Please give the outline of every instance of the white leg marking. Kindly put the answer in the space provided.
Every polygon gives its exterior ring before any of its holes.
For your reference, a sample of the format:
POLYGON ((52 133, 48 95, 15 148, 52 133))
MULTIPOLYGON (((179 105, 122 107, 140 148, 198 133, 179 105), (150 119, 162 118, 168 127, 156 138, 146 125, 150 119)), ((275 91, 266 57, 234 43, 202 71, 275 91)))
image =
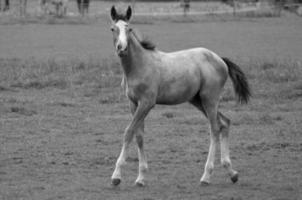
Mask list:
POLYGON ((124 144, 123 146, 121 152, 118 158, 116 163, 114 173, 113 171, 112 179, 121 179, 121 167, 126 164, 126 148, 124 144))

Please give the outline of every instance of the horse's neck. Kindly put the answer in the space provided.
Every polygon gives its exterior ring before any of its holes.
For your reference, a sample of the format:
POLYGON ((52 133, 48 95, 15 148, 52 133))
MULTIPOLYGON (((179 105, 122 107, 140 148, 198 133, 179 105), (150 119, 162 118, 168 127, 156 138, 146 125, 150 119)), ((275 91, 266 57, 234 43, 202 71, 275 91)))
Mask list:
POLYGON ((128 43, 128 55, 124 57, 121 58, 121 60, 125 75, 127 77, 131 76, 131 74, 136 74, 140 72, 143 69, 144 65, 144 60, 143 60, 146 53, 138 40, 134 34, 135 33, 130 33, 128 43))

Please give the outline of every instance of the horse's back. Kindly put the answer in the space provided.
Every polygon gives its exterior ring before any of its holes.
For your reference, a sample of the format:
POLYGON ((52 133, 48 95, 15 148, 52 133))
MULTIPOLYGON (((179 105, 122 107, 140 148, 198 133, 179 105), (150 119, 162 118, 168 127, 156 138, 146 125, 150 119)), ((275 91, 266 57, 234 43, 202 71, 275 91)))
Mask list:
POLYGON ((185 74, 188 72, 195 73, 199 73, 202 77, 200 78, 207 79, 225 79, 228 75, 228 68, 222 58, 212 51, 205 48, 199 47, 200 48, 195 48, 184 50, 168 53, 162 53, 163 57, 165 57, 166 62, 168 66, 163 68, 168 68, 173 71, 185 74))

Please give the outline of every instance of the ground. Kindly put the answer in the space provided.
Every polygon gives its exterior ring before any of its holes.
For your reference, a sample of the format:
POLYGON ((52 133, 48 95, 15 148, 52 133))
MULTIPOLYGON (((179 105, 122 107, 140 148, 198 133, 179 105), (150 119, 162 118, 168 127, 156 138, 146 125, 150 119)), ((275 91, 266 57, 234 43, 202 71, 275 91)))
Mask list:
POLYGON ((128 164, 124 169, 123 180, 119 187, 111 187, 110 180, 116 159, 120 151, 123 131, 131 119, 127 101, 120 88, 121 70, 113 48, 108 18, 101 18, 91 23, 63 24, 49 24, 39 23, 0 25, 0 182, 0 199, 8 200, 15 199, 143 199, 232 199, 236 200, 267 199, 279 200, 284 199, 297 200, 302 198, 301 190, 302 186, 302 137, 301 133, 302 113, 302 67, 301 62, 302 42, 302 20, 292 15, 279 18, 251 18, 224 20, 216 17, 205 20, 186 22, 169 20, 150 22, 139 21, 132 25, 154 40, 160 50, 169 51, 199 46, 205 47, 230 58, 240 65, 247 75, 253 92, 253 97, 248 105, 236 104, 230 83, 228 83, 220 105, 220 110, 232 120, 230 139, 231 158, 235 169, 239 171, 239 183, 232 184, 219 162, 218 153, 211 185, 205 187, 199 185, 209 146, 208 121, 202 114, 188 104, 176 106, 157 106, 146 119, 145 145, 149 164, 146 187, 138 188, 133 185, 137 172, 138 162, 134 143, 132 144, 128 164))

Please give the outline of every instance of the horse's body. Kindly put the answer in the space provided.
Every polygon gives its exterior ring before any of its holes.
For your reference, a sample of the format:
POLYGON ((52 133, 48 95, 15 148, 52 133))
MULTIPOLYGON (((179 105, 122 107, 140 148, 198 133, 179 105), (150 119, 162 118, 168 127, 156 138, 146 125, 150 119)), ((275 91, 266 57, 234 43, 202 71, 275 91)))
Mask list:
POLYGON ((201 111, 209 119, 211 126, 211 142, 208 156, 201 182, 208 184, 210 181, 210 176, 213 170, 217 144, 221 141, 221 161, 223 165, 227 170, 233 182, 238 181, 238 173, 232 167, 229 154, 228 133, 230 120, 217 110, 221 94, 226 81, 229 75, 233 81, 236 94, 241 102, 247 102, 250 95, 248 84, 245 76, 238 66, 226 58, 221 58, 213 52, 204 48, 197 48, 168 53, 157 50, 153 45, 145 41, 139 39, 134 31, 128 27, 128 22, 131 16, 131 8, 129 7, 125 16, 117 14, 113 6, 111 13, 114 24, 112 28, 116 50, 120 58, 124 73, 123 84, 130 102, 130 106, 133 117, 131 122, 125 131, 122 151, 116 163, 116 167, 112 176, 112 185, 118 185, 121 180, 121 167, 125 164, 128 147, 135 134, 138 146, 139 166, 139 172, 136 184, 140 186, 144 186, 144 174, 147 169, 147 162, 143 146, 144 120, 151 109, 157 104, 173 105, 185 102, 189 102, 201 111))
MULTIPOLYGON (((126 85, 128 97, 134 100, 139 100, 135 96, 133 90, 141 90, 148 86, 155 84, 159 87, 153 87, 153 92, 156 97, 156 104, 174 105, 192 100, 199 91, 202 86, 206 87, 207 84, 213 87, 212 81, 217 81, 219 87, 223 86, 228 74, 228 68, 222 59, 214 53, 205 48, 196 48, 169 53, 155 50, 151 51, 145 50, 144 61, 144 65, 137 65, 148 68, 147 70, 152 71, 141 77, 144 81, 140 82, 138 86, 136 80, 132 84, 130 79, 130 86, 126 85), (221 77, 218 81, 216 77, 221 77), (203 62, 203 66, 199 64, 203 62), (211 65, 215 67, 208 67, 211 65)), ((142 62, 137 59, 136 62, 142 62)), ((216 88, 212 88, 211 90, 216 88)))

